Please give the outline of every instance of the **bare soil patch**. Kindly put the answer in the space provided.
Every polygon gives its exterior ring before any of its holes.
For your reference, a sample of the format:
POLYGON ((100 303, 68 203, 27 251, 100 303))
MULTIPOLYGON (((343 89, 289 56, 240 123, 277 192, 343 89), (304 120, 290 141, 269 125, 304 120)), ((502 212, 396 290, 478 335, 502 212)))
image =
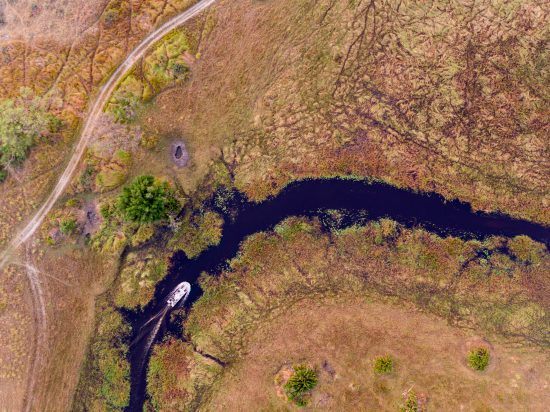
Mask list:
POLYGON ((3 10, 4 24, 0 24, 0 40, 6 40, 16 38, 23 38, 27 40, 32 38, 49 39, 65 44, 69 42, 88 28, 96 23, 109 0, 57 0, 40 2, 29 0, 4 1, 0 2, 0 11, 3 10))

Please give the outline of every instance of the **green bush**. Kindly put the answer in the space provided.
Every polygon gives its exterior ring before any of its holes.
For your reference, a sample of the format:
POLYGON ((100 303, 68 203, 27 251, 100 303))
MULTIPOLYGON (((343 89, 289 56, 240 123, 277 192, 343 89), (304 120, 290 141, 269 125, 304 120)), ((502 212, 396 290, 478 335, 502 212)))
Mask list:
POLYGON ((305 406, 307 402, 304 396, 317 385, 318 381, 316 371, 306 365, 298 365, 293 367, 294 372, 284 386, 285 391, 289 400, 293 401, 300 406, 305 406))
POLYGON ((5 170, 1 169, 0 170, 0 183, 2 183, 7 177, 7 172, 5 170))
POLYGON ((91 190, 92 178, 95 172, 95 168, 91 165, 89 164, 88 163, 82 172, 79 178, 79 183, 85 191, 86 190, 91 190))
POLYGON ((173 62, 171 65, 171 69, 175 78, 179 78, 184 77, 189 70, 185 64, 178 62, 173 62))
POLYGON ((486 348, 480 347, 476 348, 469 352, 467 359, 469 365, 473 370, 481 371, 485 370, 489 363, 490 357, 489 351, 486 348))
POLYGON ((96 176, 95 183, 96 190, 102 193, 112 190, 122 185, 126 181, 127 177, 127 170, 122 169, 119 165, 115 164, 107 166, 98 172, 96 176))
POLYGON ((380 374, 387 374, 392 372, 393 370, 393 360, 391 356, 387 355, 386 356, 382 356, 375 359, 374 365, 374 369, 375 373, 380 374))
POLYGON ((111 8, 111 9, 106 10, 103 17, 104 23, 107 28, 109 28, 114 25, 114 24, 117 20, 119 17, 119 11, 111 8))
POLYGON ((41 108, 37 99, 30 99, 26 98, 25 91, 22 91, 23 97, 17 100, 8 99, 0 102, 0 168, 4 169, 8 166, 22 162, 26 157, 29 149, 41 135, 48 132, 52 123, 56 123, 53 115, 47 113, 41 108))
POLYGON ((178 208, 179 204, 174 195, 167 182, 160 181, 149 175, 143 175, 138 177, 129 185, 124 188, 118 200, 118 207, 126 219, 137 222, 146 223, 168 218, 168 213, 175 211, 178 208))
POLYGON ((128 124, 134 121, 137 116, 137 112, 140 102, 139 98, 134 95, 129 95, 119 98, 112 110, 112 112, 116 123, 128 124))
POLYGON ((65 207, 71 208, 76 207, 77 207, 80 205, 80 201, 76 198, 70 198, 72 199, 68 199, 65 203, 65 207))
POLYGON ((56 133, 60 132, 63 126, 63 121, 59 118, 54 115, 48 113, 47 117, 48 127, 48 131, 51 133, 56 133))
POLYGON ((60 230, 63 234, 67 235, 72 234, 75 230, 77 226, 77 223, 75 219, 71 218, 66 218, 68 219, 63 219, 60 223, 60 230))
POLYGON ((113 217, 117 214, 118 210, 116 203, 112 201, 108 200, 103 203, 101 203, 100 208, 100 213, 103 218, 107 220, 111 219, 113 217))

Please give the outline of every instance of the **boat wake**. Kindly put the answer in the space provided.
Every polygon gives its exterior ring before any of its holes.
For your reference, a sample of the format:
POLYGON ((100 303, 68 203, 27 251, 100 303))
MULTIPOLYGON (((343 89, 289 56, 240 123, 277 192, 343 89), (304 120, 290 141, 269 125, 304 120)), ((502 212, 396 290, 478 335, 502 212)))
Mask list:
POLYGON ((132 347, 146 339, 140 351, 141 352, 139 369, 142 368, 149 353, 150 349, 156 338, 160 329, 166 318, 166 315, 173 309, 184 304, 189 296, 191 289, 191 285, 187 282, 180 282, 166 298, 164 307, 143 324, 136 336, 130 345, 132 347))

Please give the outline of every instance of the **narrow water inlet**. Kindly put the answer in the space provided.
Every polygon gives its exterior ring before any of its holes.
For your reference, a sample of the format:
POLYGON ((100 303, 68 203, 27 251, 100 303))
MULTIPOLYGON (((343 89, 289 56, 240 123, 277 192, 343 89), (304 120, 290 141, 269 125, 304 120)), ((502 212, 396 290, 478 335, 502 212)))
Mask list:
MULTIPOLYGON (((180 282, 162 301, 160 310, 144 322, 136 330, 134 338, 130 344, 130 357, 132 370, 144 374, 146 363, 148 363, 151 348, 157 337, 167 317, 173 309, 183 306, 190 295, 192 288, 188 282, 180 282)), ((135 410, 131 403, 129 410, 135 410)), ((146 387, 138 389, 144 392, 146 387)), ((141 384, 145 385, 145 381, 141 384)))

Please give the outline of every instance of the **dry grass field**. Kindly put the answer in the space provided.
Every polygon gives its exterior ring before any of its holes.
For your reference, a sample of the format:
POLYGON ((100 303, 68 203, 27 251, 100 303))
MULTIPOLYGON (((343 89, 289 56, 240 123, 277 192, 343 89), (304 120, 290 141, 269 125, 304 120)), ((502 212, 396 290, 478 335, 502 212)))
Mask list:
POLYGON ((204 276, 201 282, 205 293, 194 305, 183 327, 186 343, 175 343, 170 339, 155 348, 148 377, 149 410, 220 410, 284 410, 293 409, 275 382, 281 367, 304 363, 314 366, 320 374, 320 382, 310 398, 310 407, 331 410, 397 410, 404 401, 402 393, 413 388, 419 399, 428 400, 428 410, 544 410, 547 401, 548 375, 548 316, 548 257, 537 245, 532 245, 538 258, 532 261, 520 260, 516 245, 521 239, 506 241, 496 238, 481 242, 438 237, 419 230, 407 230, 383 221, 328 234, 320 233, 318 223, 289 218, 271 232, 255 234, 245 241, 238 255, 219 278, 204 276), (465 363, 468 352, 479 345, 490 349, 490 365, 485 372, 475 372, 465 363), (373 372, 374 358, 389 354, 394 358, 395 368, 389 375, 379 376, 373 372), (172 361, 178 354, 183 358, 175 366, 172 361))
POLYGON ((547 404, 548 372, 548 355, 536 350, 518 351, 503 345, 487 343, 482 337, 474 333, 450 327, 444 320, 418 312, 411 306, 379 303, 359 298, 339 298, 335 299, 308 299, 300 302, 270 322, 262 326, 251 336, 246 355, 228 368, 216 386, 212 398, 199 409, 213 411, 222 409, 229 411, 256 410, 300 410, 278 394, 275 376, 282 366, 306 362, 318 370, 320 381, 313 393, 307 410, 356 411, 397 411, 404 402, 403 394, 411 390, 426 402, 427 410, 444 411, 488 411, 521 410, 544 411, 547 404), (465 361, 469 347, 480 343, 491 346, 493 361, 489 370, 480 373, 470 370, 465 361), (395 362, 394 371, 388 375, 378 376, 373 369, 374 358, 390 354, 395 362))
POLYGON ((191 149, 192 166, 182 180, 188 182, 205 175, 207 160, 222 154, 235 176, 235 185, 257 200, 275 192, 287 182, 298 177, 353 174, 386 180, 399 186, 442 193, 446 198, 458 198, 472 203, 477 209, 492 210, 549 223, 547 134, 548 54, 546 50, 548 9, 537 2, 485 0, 470 4, 462 2, 436 2, 299 0, 271 2, 249 0, 220 2, 215 17, 216 24, 195 65, 190 84, 163 93, 144 117, 144 124, 165 134, 185 135, 191 149))
POLYGON ((21 410, 23 398, 25 396, 27 372, 33 354, 34 326, 33 317, 23 307, 32 305, 32 297, 25 281, 24 274, 20 267, 10 266, 6 271, 2 279, 2 285, 0 289, 0 343, 0 388, 0 405, 3 410, 21 410))
MULTIPOLYGON (((63 410, 71 407, 92 410, 120 410, 127 400, 126 326, 115 309, 145 305, 166 269, 166 256, 180 248, 191 258, 220 239, 221 222, 201 204, 220 185, 238 188, 253 200, 264 200, 295 178, 349 175, 383 180, 400 187, 434 192, 473 203, 473 207, 549 224, 548 99, 548 7, 537 1, 480 0, 473 2, 453 1, 221 0, 206 13, 158 43, 121 83, 109 104, 77 177, 20 260, 29 260, 40 271, 48 323, 36 383, 35 410, 63 410), (89 240, 84 237, 87 214, 113 204, 125 182, 144 172, 166 179, 175 187, 184 209, 176 233, 99 217, 89 240), (188 168, 173 167, 166 151, 174 139, 184 139, 191 156, 188 168), (72 235, 60 235, 61 221, 74 218, 78 228, 72 235)), ((288 224, 249 239, 220 281, 205 277, 205 293, 186 322, 187 343, 172 339, 155 348, 148 408, 170 410, 188 407, 242 409, 244 404, 280 411, 293 407, 278 395, 274 377, 283 365, 306 360, 321 371, 321 381, 312 399, 314 405, 332 410, 400 408, 402 393, 411 387, 427 398, 429 410, 543 410, 548 362, 540 348, 549 346, 545 329, 550 292, 548 251, 530 240, 493 238, 483 242, 464 242, 453 238, 441 239, 421 230, 392 232, 392 223, 382 222, 340 233, 321 233, 316 223, 288 224), (488 340, 495 361, 483 375, 472 372, 463 363, 468 344, 483 338, 488 340), (372 375, 371 357, 389 352, 397 359, 396 373, 382 378, 372 375), (210 354, 228 364, 225 369, 200 353, 210 354), (172 361, 181 367, 176 372, 165 366, 172 361)), ((0 0, 0 99, 13 98, 26 86, 63 124, 60 131, 41 140, 0 187, 0 249, 48 194, 67 160, 86 109, 98 87, 139 40, 162 21, 193 4, 195 0, 0 0)), ((23 402, 37 326, 30 289, 22 266, 13 266, 0 275, 0 409, 18 410, 23 402)))
POLYGON ((2 24, 0 24, 0 40, 7 42, 13 39, 21 39, 28 42, 32 39, 45 40, 52 40, 59 44, 69 45, 72 40, 96 24, 109 0, 95 0, 84 2, 77 0, 62 1, 58 0, 51 0, 43 2, 39 2, 28 0, 1 0, 0 7, 2 11, 2 24))

